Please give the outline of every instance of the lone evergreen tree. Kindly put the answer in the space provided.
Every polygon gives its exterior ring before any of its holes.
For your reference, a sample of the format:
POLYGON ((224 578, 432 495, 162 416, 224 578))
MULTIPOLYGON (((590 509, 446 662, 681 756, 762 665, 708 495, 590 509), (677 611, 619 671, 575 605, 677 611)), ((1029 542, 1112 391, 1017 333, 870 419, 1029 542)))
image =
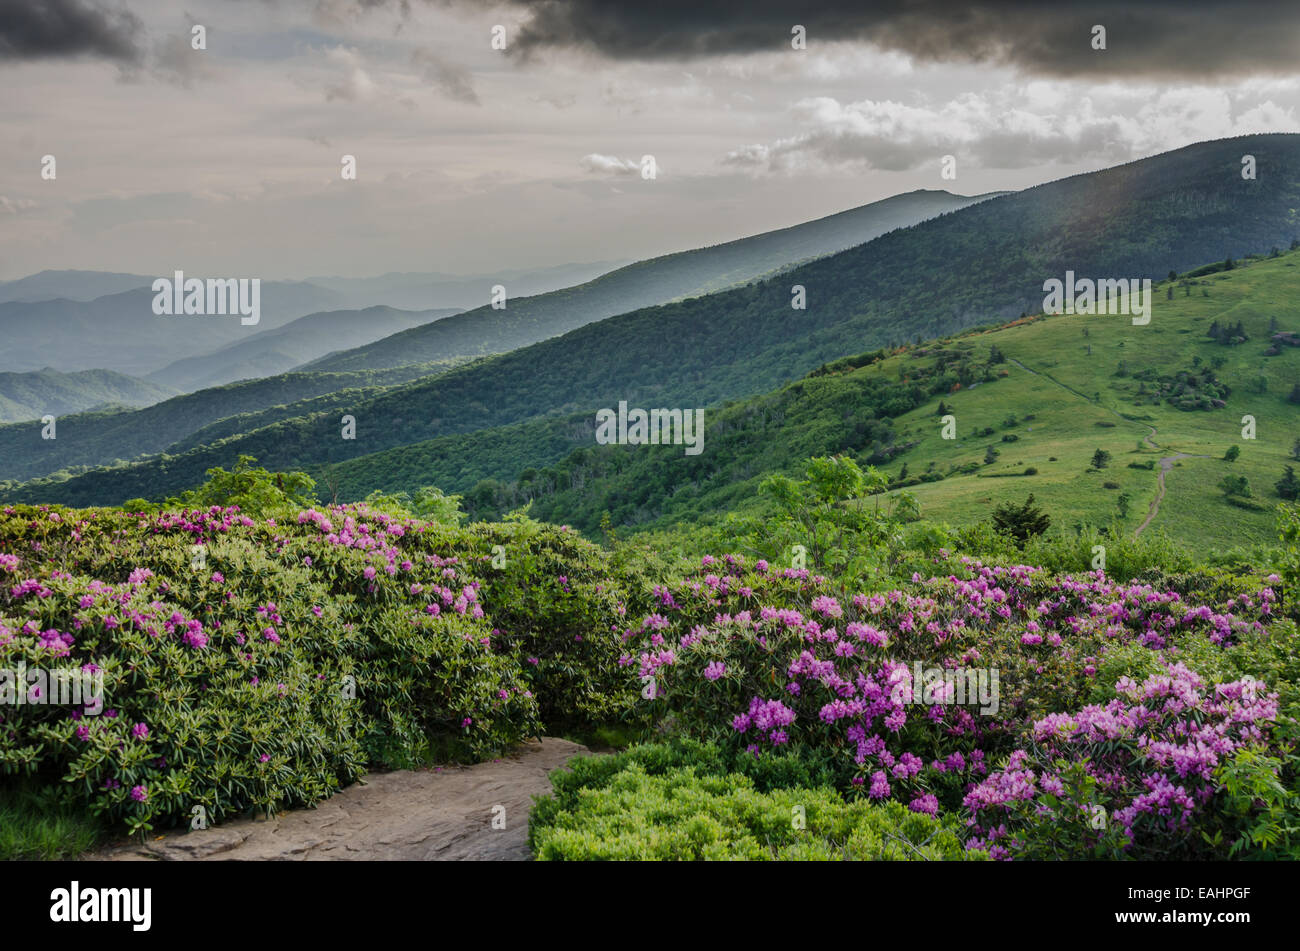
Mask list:
POLYGON ((1300 499, 1300 479, 1296 475, 1293 466, 1284 466, 1284 476, 1275 485, 1278 495, 1285 500, 1294 501, 1300 499))
POLYGON ((995 509, 992 517, 994 528, 999 532, 1010 536, 1023 546, 1029 538, 1041 534, 1047 530, 1050 525, 1050 517, 1035 505, 1035 496, 1031 493, 1023 504, 1018 506, 1011 503, 1005 503, 995 509))

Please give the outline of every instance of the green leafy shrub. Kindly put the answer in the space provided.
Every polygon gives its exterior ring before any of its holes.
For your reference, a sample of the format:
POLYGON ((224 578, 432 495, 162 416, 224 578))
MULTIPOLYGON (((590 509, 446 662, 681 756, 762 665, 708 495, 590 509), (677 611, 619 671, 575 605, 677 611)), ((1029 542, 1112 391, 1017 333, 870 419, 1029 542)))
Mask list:
POLYGON ((187 820, 198 805, 213 822, 252 809, 267 811, 319 802, 372 767, 411 767, 433 759, 480 759, 541 731, 539 698, 549 713, 588 723, 625 706, 633 692, 610 684, 621 642, 615 631, 623 606, 620 583, 607 576, 599 548, 555 527, 458 527, 393 516, 360 504, 255 521, 234 507, 131 514, 116 511, 10 507, 0 514, 0 669, 79 669, 103 678, 104 706, 53 704, 0 705, 0 774, 26 778, 135 831, 187 820), (491 567, 491 543, 506 545, 505 568, 491 567), (557 565, 568 565, 569 579, 555 577, 557 565))
POLYGON ((540 860, 938 860, 987 859, 986 852, 963 849, 961 824, 914 812, 897 803, 846 802, 834 789, 778 785, 764 792, 746 773, 722 771, 720 762, 696 746, 694 755, 703 757, 690 765, 676 765, 694 756, 680 748, 641 748, 626 757, 601 757, 607 761, 589 768, 589 757, 572 761, 573 773, 554 773, 555 794, 537 800, 530 822, 530 846, 540 860))

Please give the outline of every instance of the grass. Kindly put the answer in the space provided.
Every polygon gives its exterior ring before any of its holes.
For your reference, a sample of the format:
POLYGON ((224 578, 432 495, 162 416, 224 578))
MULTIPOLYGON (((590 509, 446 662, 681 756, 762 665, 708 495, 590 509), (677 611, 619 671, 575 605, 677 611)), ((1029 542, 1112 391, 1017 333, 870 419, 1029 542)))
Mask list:
MULTIPOLYGON (((1059 525, 1108 523, 1119 517, 1118 496, 1129 495, 1128 515, 1119 523, 1130 532, 1140 526, 1157 494, 1159 459, 1179 453, 1209 457, 1178 460, 1167 474, 1165 496, 1148 530, 1161 530, 1198 550, 1275 541, 1276 482, 1287 464, 1298 465, 1289 452, 1300 431, 1300 407, 1285 399, 1300 376, 1300 348, 1284 348, 1280 355, 1265 357, 1273 317, 1280 331, 1300 331, 1300 253, 1293 252, 1197 280, 1187 292, 1175 281, 1173 300, 1167 299, 1167 285, 1157 285, 1151 323, 1135 327, 1126 316, 1057 315, 950 338, 944 346, 982 351, 994 344, 1007 355, 1007 377, 942 397, 957 422, 957 440, 941 439, 937 400, 898 419, 900 441, 918 444, 886 468, 895 476, 905 461, 912 476, 932 468, 949 476, 942 481, 912 486, 926 517, 961 524, 986 519, 996 504, 1033 494, 1059 525), (1149 368, 1162 375, 1192 368, 1197 356, 1204 366, 1221 359, 1216 375, 1232 388, 1224 409, 1184 412, 1167 403, 1142 402, 1133 373, 1149 368), (1230 505, 1216 485, 1228 473, 1247 477, 1259 511, 1230 505), (1220 324, 1242 322, 1251 339, 1234 347, 1219 345, 1205 334, 1216 318, 1220 324), (1088 463, 1098 447, 1112 453, 1110 465, 1099 473, 1088 463), (1243 416, 1255 417, 1256 439, 1243 439, 1243 416), (1230 445, 1239 446, 1241 457, 1230 463, 1221 458, 1230 445), (991 445, 1001 453, 995 463, 984 465, 985 449, 991 445), (1152 470, 1128 468, 1134 462, 1156 461, 1152 470), (979 464, 974 474, 952 472, 969 463, 979 464), (1009 477, 1029 467, 1039 470, 1036 475, 1009 477), (974 435, 988 426, 995 430, 992 436, 974 435), (1016 442, 1001 442, 1003 434, 1015 434, 1016 442), (1123 360, 1129 375, 1116 375, 1123 360)), ((897 377, 915 357, 904 353, 867 370, 897 377)))
POLYGON ((48 794, 37 793, 29 784, 10 784, 0 787, 0 860, 59 860, 75 858, 103 843, 108 835, 106 828, 96 818, 73 806, 54 802, 48 794))

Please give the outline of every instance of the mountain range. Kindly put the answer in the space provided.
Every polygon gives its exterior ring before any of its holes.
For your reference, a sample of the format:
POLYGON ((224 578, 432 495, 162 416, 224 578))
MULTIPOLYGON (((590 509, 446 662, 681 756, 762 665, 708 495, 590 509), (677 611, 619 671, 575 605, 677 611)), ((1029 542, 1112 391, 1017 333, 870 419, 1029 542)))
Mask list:
MULTIPOLYGON (((5 498, 107 504, 134 497, 159 498, 201 481, 205 470, 248 454, 272 469, 306 468, 342 498, 427 484, 470 493, 479 512, 529 497, 559 521, 569 510, 587 528, 594 509, 560 479, 549 493, 520 488, 575 452, 596 452, 591 433, 595 412, 627 400, 631 406, 704 407, 725 427, 709 433, 713 446, 765 419, 755 445, 849 450, 879 463, 905 457, 893 420, 922 410, 932 392, 872 379, 870 394, 837 396, 833 413, 796 431, 782 431, 783 389, 840 365, 839 373, 883 362, 903 383, 948 372, 944 358, 918 365, 896 356, 905 346, 1000 326, 1043 311, 1043 282, 1072 272, 1092 278, 1152 278, 1166 294, 1193 288, 1213 302, 1216 270, 1232 268, 1229 259, 1276 253, 1285 259, 1268 267, 1289 268, 1300 225, 1300 135, 1260 135, 1203 143, 1131 163, 981 200, 883 233, 838 253, 773 266, 739 285, 626 311, 520 346, 582 317, 565 316, 565 299, 600 307, 602 282, 626 281, 663 258, 615 271, 577 289, 455 315, 313 361, 303 379, 323 370, 373 371, 423 357, 443 360, 435 369, 367 391, 318 391, 310 400, 256 412, 235 425, 205 410, 206 436, 180 435, 153 459, 5 488, 5 498), (1268 174, 1242 180, 1239 156, 1252 153, 1268 174), (356 419, 355 439, 342 437, 342 415, 356 419)), ((680 504, 694 497, 715 459, 682 459, 663 453, 632 457, 649 470, 624 482, 615 463, 582 464, 581 492, 602 499, 621 525, 652 524, 674 506, 653 491, 671 471, 680 504)), ((718 501, 773 465, 733 447, 718 501)), ((1254 375, 1262 394, 1279 400, 1294 352, 1279 344, 1272 363, 1254 375)), ((1153 387, 1180 359, 1206 356, 1188 345, 1159 365, 1141 368, 1153 387)), ((1284 297, 1251 298, 1250 307, 1275 307, 1274 319, 1288 316, 1284 297)), ((1004 367, 1013 375, 1050 372, 1049 362, 1037 355, 1020 370, 1004 367)), ((966 340, 957 347, 933 343, 919 349, 943 351, 981 346, 966 340)), ((3 426, 0 447, 18 433, 3 426)), ((1190 324, 1172 332, 1196 337, 1190 324)), ((85 420, 90 434, 104 421, 85 420)), ((1098 404, 1109 387, 1095 386, 1098 404)), ((1031 406, 1042 394, 1025 390, 1031 406)), ((679 273, 688 260, 660 273, 679 273)))
MULTIPOLYGON (((308 376, 296 372, 281 386, 272 386, 277 398, 295 392, 306 402, 292 410, 281 410, 277 402, 256 415, 257 421, 270 422, 323 409, 319 399, 333 383, 341 388, 372 385, 370 362, 391 370, 416 365, 419 371, 398 373, 403 381, 432 375, 514 340, 532 342, 576 323, 597 319, 627 294, 652 294, 664 299, 671 292, 735 280, 754 273, 765 273, 818 254, 872 239, 882 232, 981 200, 942 192, 921 192, 894 198, 776 232, 642 263, 577 287, 510 303, 500 312, 489 307, 437 321, 456 323, 448 333, 437 330, 416 342, 413 334, 399 333, 385 338, 384 354, 397 354, 392 361, 356 359, 356 349, 315 361, 308 376), (428 347, 432 338, 461 341, 459 345, 428 347)), ((150 380, 188 390, 207 385, 190 400, 169 404, 145 415, 102 413, 61 421, 62 432, 77 436, 33 453, 30 430, 0 427, 0 462, 0 478, 21 479, 134 458, 141 453, 181 450, 182 430, 170 421, 161 425, 154 422, 175 408, 194 432, 252 407, 246 398, 267 388, 242 387, 232 394, 222 383, 255 376, 274 365, 297 364, 312 347, 321 355, 360 335, 371 340, 381 336, 382 318, 406 319, 381 307, 362 314, 309 315, 278 329, 254 334, 216 351, 181 359, 150 374, 150 380)), ((378 283, 390 287, 390 275, 378 283)))

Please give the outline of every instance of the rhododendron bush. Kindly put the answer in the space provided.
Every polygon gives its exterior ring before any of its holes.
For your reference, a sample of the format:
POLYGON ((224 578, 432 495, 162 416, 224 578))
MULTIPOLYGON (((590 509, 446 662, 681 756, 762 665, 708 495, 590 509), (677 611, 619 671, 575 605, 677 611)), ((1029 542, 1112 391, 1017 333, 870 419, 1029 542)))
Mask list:
POLYGON ((542 730, 542 714, 564 711, 570 720, 606 718, 637 697, 619 674, 617 625, 626 609, 619 586, 606 576, 600 550, 570 532, 533 523, 463 529, 391 516, 362 505, 301 512, 288 518, 250 518, 233 507, 143 514, 18 507, 0 513, 0 669, 77 669, 103 677, 103 711, 45 703, 0 705, 0 771, 37 777, 135 829, 188 819, 198 806, 214 821, 251 808, 266 810, 319 801, 374 766, 408 766, 435 757, 481 758, 542 730))
POLYGON ((678 856, 885 857, 915 849, 930 857, 1056 858, 1295 857, 1300 853, 1296 774, 1300 671, 1294 622, 1283 615, 1278 578, 1213 572, 1149 573, 1121 582, 1098 572, 1070 576, 1023 564, 987 564, 938 549, 910 560, 931 570, 846 590, 838 579, 734 555, 675 565, 622 546, 608 552, 567 529, 520 518, 465 527, 365 504, 245 513, 236 505, 132 513, 22 506, 0 509, 0 700, 6 669, 65 669, 103 677, 104 705, 0 701, 0 783, 24 782, 133 831, 188 822, 199 806, 208 820, 319 802, 369 769, 482 758, 544 731, 591 731, 611 724, 679 745, 582 767, 569 796, 539 807, 536 846, 550 857, 678 856), (814 822, 806 839, 771 830, 796 805, 814 822))
MULTIPOLYGON (((842 789, 876 801, 896 800, 917 813, 962 815, 969 826, 968 846, 1003 858, 1018 855, 1196 855, 1227 849, 1218 815, 1219 773, 1242 751, 1271 752, 1283 763, 1292 746, 1274 731, 1281 717, 1279 692, 1248 670, 1270 651, 1294 672, 1293 624, 1276 621, 1276 578, 1215 583, 1223 593, 1216 603, 1191 602, 1177 590, 1139 582, 1116 584, 1099 572, 1080 577, 1054 576, 1030 566, 992 567, 961 558, 945 576, 913 579, 908 588, 843 596, 826 577, 730 556, 705 561, 682 583, 656 589, 657 607, 623 632, 628 648, 621 660, 668 723, 685 734, 747 751, 753 757, 790 749, 831 763, 842 789), (998 673, 998 702, 917 686, 910 672, 919 666, 998 673), (1183 661, 1213 669, 1219 680, 1212 684, 1183 661), (1118 667, 1156 671, 1138 680, 1115 672, 1118 667)), ((1280 687, 1294 713, 1295 684, 1289 679, 1280 687)), ((1187 590, 1206 587, 1190 578, 1187 590)))

